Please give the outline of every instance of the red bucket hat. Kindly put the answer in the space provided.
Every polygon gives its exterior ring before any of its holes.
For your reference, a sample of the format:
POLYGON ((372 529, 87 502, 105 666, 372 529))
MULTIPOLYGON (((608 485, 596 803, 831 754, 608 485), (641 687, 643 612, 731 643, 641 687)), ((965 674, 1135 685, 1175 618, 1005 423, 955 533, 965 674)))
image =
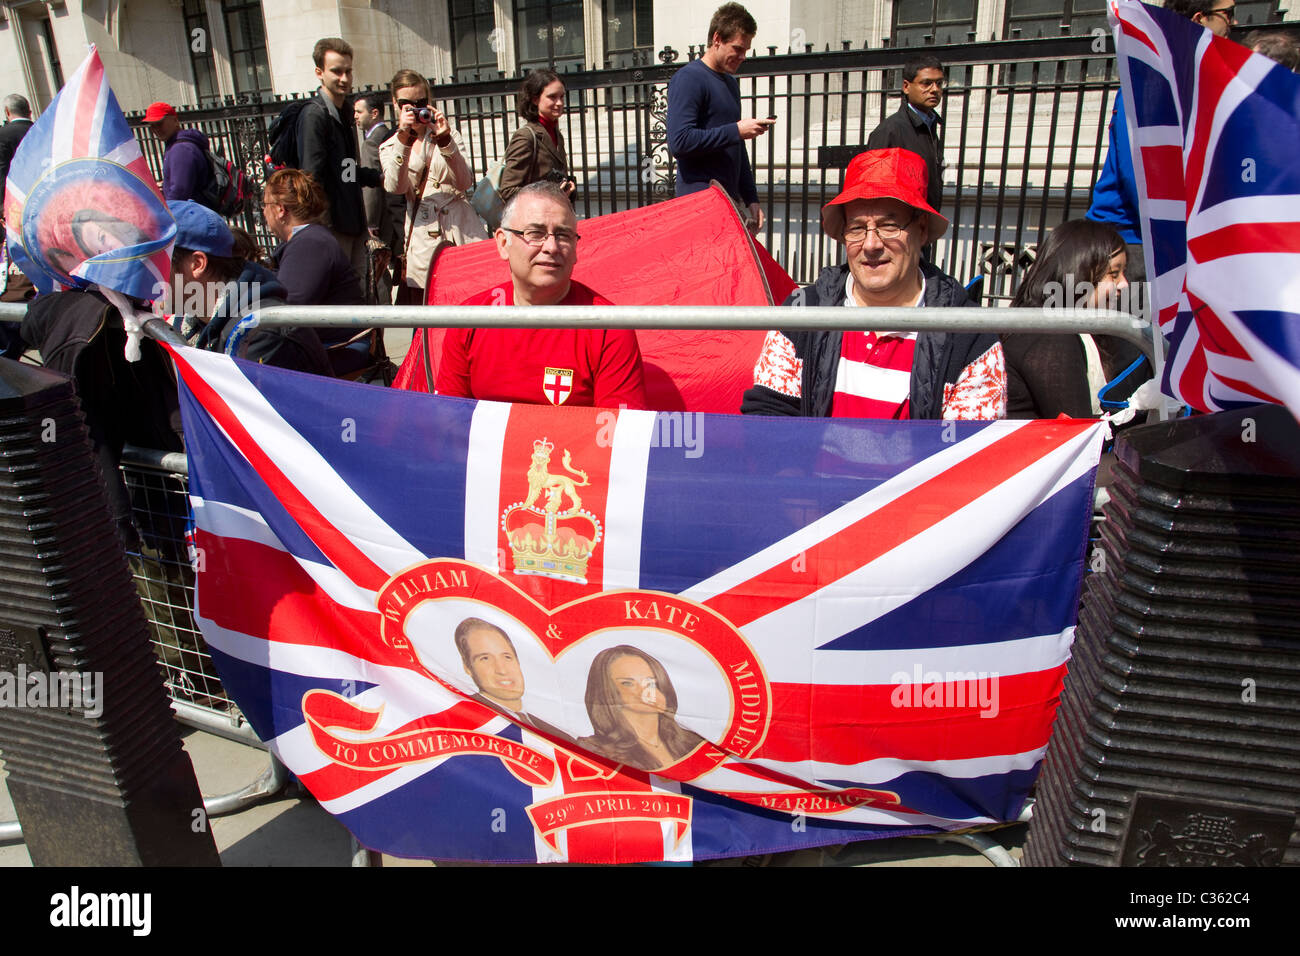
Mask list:
POLYGON ((169 115, 177 115, 175 108, 166 102, 159 101, 151 104, 147 109, 143 120, 147 123, 154 123, 159 121, 169 115))
POLYGON ((929 216, 930 225, 927 241, 932 242, 948 230, 949 221, 930 206, 926 198, 929 176, 924 159, 916 153, 900 148, 869 150, 854 157, 847 168, 842 192, 822 207, 822 227, 825 234, 837 241, 842 241, 845 219, 843 206, 851 201, 890 198, 900 201, 929 216))

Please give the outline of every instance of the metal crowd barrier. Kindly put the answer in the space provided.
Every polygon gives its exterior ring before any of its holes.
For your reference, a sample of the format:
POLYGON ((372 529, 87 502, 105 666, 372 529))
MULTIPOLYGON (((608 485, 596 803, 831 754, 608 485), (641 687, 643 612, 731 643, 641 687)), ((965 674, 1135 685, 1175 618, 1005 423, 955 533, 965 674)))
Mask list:
POLYGON ((545 327, 698 330, 763 330, 774 329, 1049 333, 1053 334, 1095 333, 1116 336, 1136 345, 1158 371, 1163 362, 1162 342, 1151 334, 1150 321, 1119 310, 971 308, 967 307, 813 308, 805 309, 776 306, 614 306, 280 306, 254 310, 244 321, 250 327, 296 325, 336 328, 518 328, 545 327))
POLYGON ((186 456, 181 453, 167 453, 129 446, 124 449, 121 464, 122 476, 130 494, 143 541, 137 552, 128 552, 128 560, 150 625, 155 649, 165 673, 165 684, 182 721, 239 742, 264 747, 220 684, 210 654, 195 622, 195 571, 190 558, 185 532, 190 526, 186 456))
MULTIPOLYGON (((121 459, 121 473, 130 495, 142 541, 137 549, 126 554, 142 602, 157 657, 164 668, 165 684, 178 720, 187 725, 250 746, 267 749, 221 685, 209 651, 195 620, 195 570, 190 558, 188 532, 193 527, 188 496, 188 469, 185 455, 126 446, 121 459)), ((209 817, 232 813, 279 795, 288 780, 287 770, 271 755, 268 767, 251 784, 230 793, 203 798, 209 817)))

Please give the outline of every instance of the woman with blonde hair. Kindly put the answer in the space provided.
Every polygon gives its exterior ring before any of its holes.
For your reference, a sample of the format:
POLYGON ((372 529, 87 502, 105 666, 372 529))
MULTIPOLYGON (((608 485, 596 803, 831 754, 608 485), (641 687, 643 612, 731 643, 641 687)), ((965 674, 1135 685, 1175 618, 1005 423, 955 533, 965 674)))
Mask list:
POLYGON ((474 187, 475 179, 463 152, 461 138, 431 101, 429 84, 422 75, 406 69, 397 71, 390 86, 398 120, 397 131, 378 148, 386 192, 407 197, 404 256, 404 287, 399 293, 399 301, 424 303, 423 292, 434 256, 444 245, 457 245, 488 238, 486 228, 466 197, 466 192, 474 187))

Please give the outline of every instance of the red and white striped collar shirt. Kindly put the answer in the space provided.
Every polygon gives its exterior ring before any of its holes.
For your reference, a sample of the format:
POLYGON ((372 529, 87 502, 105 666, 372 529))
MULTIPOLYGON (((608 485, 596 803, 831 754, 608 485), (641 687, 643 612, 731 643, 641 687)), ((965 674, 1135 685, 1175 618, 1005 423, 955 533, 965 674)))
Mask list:
MULTIPOLYGON (((831 413, 832 417, 903 419, 908 417, 909 395, 917 333, 913 332, 877 332, 845 331, 842 335, 840 360, 837 369, 831 413)), ((858 307, 853 292, 853 277, 851 273, 846 278, 846 307, 858 307)), ((922 274, 920 295, 913 305, 919 307, 924 302, 925 280, 922 274)))

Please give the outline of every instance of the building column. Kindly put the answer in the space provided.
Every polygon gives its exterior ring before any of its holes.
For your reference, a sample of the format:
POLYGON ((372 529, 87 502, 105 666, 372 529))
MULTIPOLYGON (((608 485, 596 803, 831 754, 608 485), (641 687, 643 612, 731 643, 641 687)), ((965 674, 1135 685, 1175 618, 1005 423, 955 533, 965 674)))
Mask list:
MULTIPOLYGON (((236 91, 231 60, 230 46, 220 0, 205 0, 205 7, 208 24, 210 48, 213 54, 215 76, 219 94, 223 96, 234 96, 236 91)), ((197 88, 195 90, 195 102, 198 102, 197 88)))

